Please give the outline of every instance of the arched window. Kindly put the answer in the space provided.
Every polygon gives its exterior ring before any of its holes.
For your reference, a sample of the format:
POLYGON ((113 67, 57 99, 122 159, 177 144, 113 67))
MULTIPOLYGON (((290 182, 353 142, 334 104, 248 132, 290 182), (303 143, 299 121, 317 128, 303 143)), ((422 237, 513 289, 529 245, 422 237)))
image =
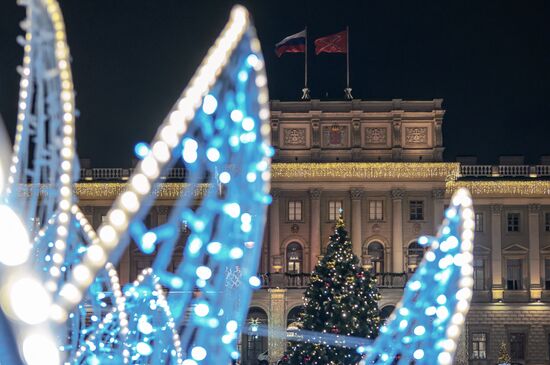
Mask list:
POLYGON ((304 310, 304 306, 298 306, 291 309, 288 314, 287 319, 287 338, 297 338, 298 332, 302 324, 300 315, 304 310))
POLYGON ((409 273, 410 272, 414 272, 420 263, 424 255, 425 251, 424 247, 421 246, 417 241, 413 241, 413 242, 409 244, 407 252, 408 266, 409 273))
POLYGON ((303 269, 302 265, 303 263, 303 250, 301 245, 296 242, 291 242, 287 247, 286 251, 287 273, 301 273, 303 269))
POLYGON ((388 318, 395 309, 395 306, 391 305, 387 305, 380 310, 380 318, 382 323, 385 323, 388 318))
POLYGON ((380 242, 374 241, 369 244, 367 252, 371 258, 372 264, 372 269, 373 273, 380 273, 384 272, 384 247, 380 242))
POLYGON ((251 307, 248 313, 245 325, 245 329, 241 338, 241 344, 242 364, 256 364, 260 363, 260 360, 267 356, 268 342, 267 336, 256 335, 255 332, 259 333, 261 328, 267 329, 268 318, 266 312, 260 308, 256 307, 251 307))

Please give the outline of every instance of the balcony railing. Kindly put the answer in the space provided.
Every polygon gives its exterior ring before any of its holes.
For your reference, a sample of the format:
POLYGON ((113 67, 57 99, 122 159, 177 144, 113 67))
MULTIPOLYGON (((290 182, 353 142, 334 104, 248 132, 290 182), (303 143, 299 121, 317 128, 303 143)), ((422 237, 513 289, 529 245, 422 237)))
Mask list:
POLYGON ((515 177, 529 177, 533 178, 540 177, 550 177, 550 165, 461 165, 461 177, 515 177))
MULTIPOLYGON (((310 284, 310 273, 262 273, 258 275, 264 288, 305 288, 310 284)), ((408 275, 405 273, 376 273, 375 277, 377 285, 380 289, 403 289, 408 279, 408 275)))
MULTIPOLYGON (((80 169, 80 176, 81 180, 106 181, 127 180, 132 173, 134 169, 112 168, 93 168, 89 169, 80 169)), ((169 179, 175 179, 182 180, 186 178, 186 170, 183 168, 174 168, 160 178, 169 179)))

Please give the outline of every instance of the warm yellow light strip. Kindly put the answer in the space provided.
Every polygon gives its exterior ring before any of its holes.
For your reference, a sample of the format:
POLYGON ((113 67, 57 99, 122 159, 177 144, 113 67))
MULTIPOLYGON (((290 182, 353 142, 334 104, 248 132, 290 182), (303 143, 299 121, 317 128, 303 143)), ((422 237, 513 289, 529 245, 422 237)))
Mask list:
POLYGON ((550 197, 550 181, 448 181, 446 184, 446 191, 449 196, 460 188, 465 188, 469 190, 473 197, 501 197, 505 196, 518 197, 550 197))
POLYGON ((365 180, 374 181, 411 180, 418 181, 452 181, 457 179, 460 173, 460 167, 459 163, 429 163, 399 162, 377 163, 343 162, 341 163, 276 163, 272 164, 272 179, 274 182, 287 181, 305 181, 365 180))
MULTIPOLYGON (((171 160, 171 150, 178 145, 187 129, 188 124, 192 122, 195 112, 202 103, 202 99, 213 85, 249 26, 249 14, 243 6, 237 6, 232 9, 229 21, 214 45, 209 51, 198 70, 170 113, 158 130, 156 135, 151 144, 151 153, 142 160, 136 167, 127 187, 115 202, 107 215, 106 221, 98 230, 100 242, 91 246, 84 256, 83 265, 89 269, 92 277, 105 265, 108 257, 115 248, 126 231, 131 218, 139 211, 141 203, 151 192, 154 184, 164 167, 171 160)), ((56 318, 61 322, 66 318, 67 314, 82 298, 82 294, 89 285, 89 281, 83 279, 71 271, 69 281, 63 285, 56 305, 63 310, 64 317, 56 318)), ((268 107, 264 105, 259 115, 265 115, 265 120, 269 115, 268 107)), ((262 71, 263 65, 259 61, 256 67, 262 71)), ((259 44, 252 44, 259 51, 259 44)))

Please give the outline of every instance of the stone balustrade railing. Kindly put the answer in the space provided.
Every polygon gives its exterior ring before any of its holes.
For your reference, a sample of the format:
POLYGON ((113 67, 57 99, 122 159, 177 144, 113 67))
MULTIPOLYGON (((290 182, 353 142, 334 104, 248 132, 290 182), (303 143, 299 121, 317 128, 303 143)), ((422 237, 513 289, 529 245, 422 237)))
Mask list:
MULTIPOLYGON (((306 288, 309 284, 311 273, 261 273, 257 275, 260 279, 262 284, 262 288, 283 288, 287 289, 298 288, 306 288)), ((375 276, 377 286, 382 289, 403 289, 408 279, 408 273, 376 273, 375 276)))

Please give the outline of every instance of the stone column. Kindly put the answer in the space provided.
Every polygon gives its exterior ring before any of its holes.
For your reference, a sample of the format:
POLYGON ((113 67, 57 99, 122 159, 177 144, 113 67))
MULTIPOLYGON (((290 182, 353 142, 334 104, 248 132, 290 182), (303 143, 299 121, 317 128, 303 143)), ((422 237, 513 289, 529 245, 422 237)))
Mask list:
POLYGON ((361 208, 362 198, 364 191, 359 188, 352 188, 350 191, 350 195, 352 202, 351 234, 352 248, 354 254, 361 258, 362 250, 362 212, 361 208))
POLYGON ((535 301, 540 300, 542 292, 540 266, 540 237, 539 224, 540 204, 531 204, 529 207, 529 257, 530 289, 530 298, 535 301))
POLYGON ((286 328, 286 320, 285 316, 286 310, 286 289, 268 289, 269 297, 268 329, 268 346, 269 362, 275 364, 282 356, 286 347, 286 341, 282 335, 281 337, 281 332, 285 334, 286 328))
POLYGON ((405 191, 401 189, 395 189, 391 191, 392 199, 392 268, 393 272, 398 273, 404 272, 403 251, 403 217, 402 204, 405 191))
POLYGON ((321 218, 320 205, 321 189, 312 189, 309 191, 310 195, 310 204, 311 208, 310 217, 310 268, 311 272, 315 267, 321 254, 321 241, 320 234, 321 218))
POLYGON ((492 213, 491 220, 491 258, 492 280, 492 294, 493 300, 501 300, 503 296, 502 271, 502 264, 501 225, 501 217, 502 205, 493 205, 491 208, 492 213))
POLYGON ((444 209, 444 205, 445 189, 432 189, 433 209, 433 214, 434 212, 433 219, 434 228, 433 235, 435 236, 437 232, 438 226, 442 223, 443 219, 444 209))
POLYGON ((280 216, 279 207, 280 189, 271 189, 271 193, 273 200, 270 206, 269 211, 270 218, 269 225, 269 244, 271 256, 270 265, 268 271, 272 272, 281 271, 282 267, 282 259, 280 247, 280 224, 279 220, 280 216))

